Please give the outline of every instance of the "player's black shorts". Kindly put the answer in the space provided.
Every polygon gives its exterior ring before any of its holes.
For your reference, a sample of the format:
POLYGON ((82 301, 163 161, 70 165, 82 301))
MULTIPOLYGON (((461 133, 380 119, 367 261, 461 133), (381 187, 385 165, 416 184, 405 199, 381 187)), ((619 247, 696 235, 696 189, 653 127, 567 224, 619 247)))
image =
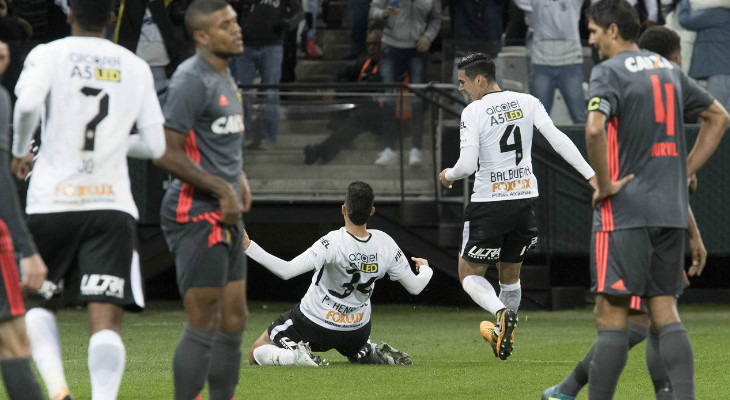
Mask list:
POLYGON ((270 326, 267 331, 272 341, 280 348, 295 349, 297 343, 301 341, 309 343, 313 352, 324 352, 333 348, 346 357, 355 357, 368 341, 371 329, 371 322, 355 330, 343 331, 328 329, 316 324, 304 316, 298 305, 292 309, 280 315, 270 326))
POLYGON ((201 218, 193 222, 182 224, 162 224, 163 231, 170 250, 175 256, 175 260, 178 288, 182 297, 190 287, 222 287, 231 282, 246 279, 246 258, 244 254, 242 241, 244 228, 243 220, 235 226, 221 226, 216 220, 201 218))
MULTIPOLYGON (((35 240, 40 254, 48 268, 48 275, 47 279, 57 284, 63 280, 64 296, 68 303, 82 304, 96 302, 116 304, 132 311, 138 311, 145 307, 136 236, 136 221, 132 216, 124 212, 112 210, 96 210, 94 211, 62 212, 30 215, 28 221, 29 228, 35 240)), ((34 302, 41 301, 41 296, 33 296, 34 302)))
POLYGON ((465 210, 464 225, 460 250, 460 256, 468 262, 480 264, 495 263, 499 261, 514 263, 522 262, 526 251, 535 247, 537 243, 537 226, 534 208, 537 198, 488 202, 480 202, 470 203, 465 210))
POLYGON ((6 319, 19 316, 24 315, 25 309, 21 291, 19 271, 16 261, 12 239, 8 228, 4 221, 0 218, 0 319, 0 323, 6 319))
POLYGON ((684 271, 685 229, 673 228, 637 228, 605 232, 593 232, 591 247, 591 262, 592 292, 623 296, 635 295, 647 298, 657 296, 679 296, 688 284, 684 271))

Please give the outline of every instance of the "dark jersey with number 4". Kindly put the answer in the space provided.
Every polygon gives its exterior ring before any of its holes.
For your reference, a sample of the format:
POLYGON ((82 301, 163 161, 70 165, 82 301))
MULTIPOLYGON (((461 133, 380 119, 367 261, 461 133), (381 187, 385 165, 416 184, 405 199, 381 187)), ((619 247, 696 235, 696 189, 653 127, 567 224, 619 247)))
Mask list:
POLYGON ((687 228, 688 219, 688 197, 686 167, 687 151, 682 117, 706 109, 713 103, 713 98, 703 89, 685 75, 677 65, 652 52, 640 50, 636 51, 625 51, 593 68, 590 81, 590 98, 588 111, 603 112, 608 117, 607 136, 608 167, 612 182, 634 173, 635 178, 626 184, 619 193, 603 201, 593 217, 593 231, 607 231, 643 227, 687 228))

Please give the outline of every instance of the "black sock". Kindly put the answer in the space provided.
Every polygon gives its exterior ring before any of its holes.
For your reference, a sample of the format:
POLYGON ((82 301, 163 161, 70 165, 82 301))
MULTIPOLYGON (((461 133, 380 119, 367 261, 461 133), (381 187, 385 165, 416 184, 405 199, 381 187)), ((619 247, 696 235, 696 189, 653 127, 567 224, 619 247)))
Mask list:
POLYGON ((658 333, 660 355, 671 383, 671 387, 676 399, 680 400, 689 399, 694 399, 694 370, 693 353, 686 329, 681 322, 675 322, 660 327, 658 333))
POLYGON ((210 363, 213 338, 213 333, 186 324, 175 352, 173 362, 173 368, 175 399, 182 399, 186 400, 195 398, 202 390, 207 376, 210 363))
POLYGON ((590 364, 589 375, 589 398, 595 400, 612 399, 620 375, 626 363, 628 352, 628 333, 626 329, 598 329, 598 338, 594 346, 594 355, 590 364))
POLYGON ((0 360, 0 368, 6 391, 10 399, 44 400, 44 396, 40 386, 36 380, 30 365, 30 358, 14 358, 8 359, 0 360))
POLYGON ((210 368, 208 372, 208 389, 211 400, 230 400, 234 396, 236 387, 238 382, 241 362, 241 351, 242 333, 232 333, 220 331, 215 334, 211 354, 210 368))

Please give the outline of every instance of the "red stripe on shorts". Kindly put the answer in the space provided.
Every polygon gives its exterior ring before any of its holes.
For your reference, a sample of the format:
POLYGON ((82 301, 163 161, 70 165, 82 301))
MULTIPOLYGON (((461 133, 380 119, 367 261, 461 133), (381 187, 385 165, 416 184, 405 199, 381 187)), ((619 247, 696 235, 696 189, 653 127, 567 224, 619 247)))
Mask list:
MULTIPOLYGON (((190 219, 189 212, 192 204, 194 192, 194 186, 183 182, 178 200, 178 204, 176 212, 176 221, 179 223, 187 223, 190 219)), ((199 165, 200 163, 200 151, 197 145, 194 130, 191 129, 189 135, 184 144, 184 148, 187 156, 194 162, 199 165)))
POLYGON ((11 236, 6 224, 0 218, 0 267, 10 308, 11 315, 16 316, 23 315, 26 311, 24 306, 20 284, 20 279, 17 265, 14 256, 14 249, 11 236))
POLYGON ((595 246, 596 260, 597 292, 603 292, 605 288, 608 252, 608 232, 596 232, 596 240, 595 246))

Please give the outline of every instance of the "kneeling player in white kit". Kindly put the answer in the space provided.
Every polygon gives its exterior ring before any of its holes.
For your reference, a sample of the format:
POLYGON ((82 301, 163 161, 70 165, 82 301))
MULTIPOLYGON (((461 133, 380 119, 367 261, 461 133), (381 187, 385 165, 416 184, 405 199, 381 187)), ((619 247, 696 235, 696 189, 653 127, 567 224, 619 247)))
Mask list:
POLYGON ((374 282, 388 274, 391 280, 398 281, 412 294, 419 294, 429 282, 433 274, 425 259, 412 257, 418 275, 413 273, 407 260, 392 238, 380 230, 366 229, 367 220, 374 213, 372 188, 365 182, 350 183, 342 209, 345 226, 322 237, 306 251, 288 262, 269 254, 245 235, 244 248, 247 255, 284 280, 315 269, 310 287, 300 303, 295 308, 284 313, 255 341, 249 352, 249 364, 270 365, 300 365, 317 366, 326 363, 311 353, 335 349, 353 362, 369 364, 411 365, 411 356, 384 343, 375 346, 369 340, 371 327, 370 318, 371 311, 370 298, 373 292, 374 282))

